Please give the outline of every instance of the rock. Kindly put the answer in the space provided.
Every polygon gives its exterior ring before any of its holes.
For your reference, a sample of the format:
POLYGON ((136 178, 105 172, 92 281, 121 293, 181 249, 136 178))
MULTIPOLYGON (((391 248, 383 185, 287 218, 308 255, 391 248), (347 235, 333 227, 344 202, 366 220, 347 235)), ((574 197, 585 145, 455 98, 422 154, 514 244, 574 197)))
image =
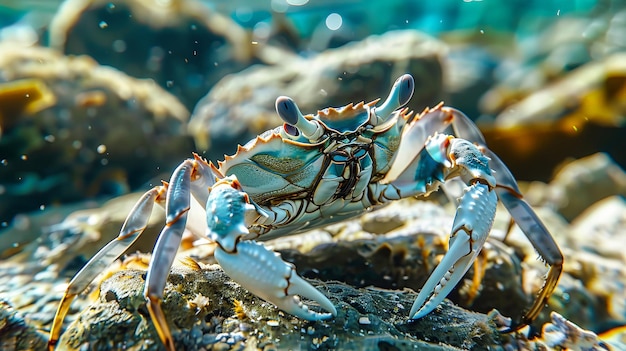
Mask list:
POLYGON ((623 111, 623 106, 618 99, 611 98, 611 92, 615 86, 623 86, 623 78, 624 65, 618 62, 625 49, 624 39, 615 35, 626 27, 626 10, 622 4, 615 3, 608 6, 597 6, 594 11, 573 15, 530 20, 526 25, 534 21, 533 35, 518 35, 518 39, 514 46, 503 52, 503 58, 494 73, 496 82, 480 101, 481 110, 487 115, 498 116, 497 123, 504 126, 519 125, 531 122, 544 122, 548 119, 554 121, 573 112, 580 117, 586 117, 592 121, 599 118, 606 123, 616 123, 623 115, 609 113, 613 108, 623 111), (601 97, 608 97, 606 106, 591 104, 592 101, 602 102, 601 97))
MULTIPOLYGON (((12 226, 3 231, 0 236, 0 251, 4 256, 0 263, 0 297, 29 318, 29 323, 43 326, 51 323, 68 281, 99 249, 118 235, 121 227, 129 212, 141 194, 128 194, 101 204, 94 202, 60 206, 54 210, 28 215, 20 215, 19 221, 28 224, 20 227, 12 226)), ((150 253, 164 222, 164 211, 156 205, 146 230, 138 241, 130 247, 128 252, 142 251, 150 253)), ((87 307, 87 295, 79 295, 73 304, 66 322, 72 321, 75 313, 87 307)))
MULTIPOLYGON (((184 350, 261 348, 292 349, 314 347, 318 349, 369 349, 373 348, 396 349, 416 348, 429 350, 486 349, 502 349, 498 346, 499 334, 487 316, 465 311, 446 302, 429 316, 417 321, 408 321, 406 315, 416 294, 409 291, 391 291, 377 288, 357 289, 342 283, 311 281, 313 285, 327 295, 338 308, 338 316, 328 321, 307 322, 279 311, 272 305, 252 295, 230 280, 219 268, 201 266, 202 268, 179 267, 174 269, 168 279, 163 307, 172 328, 176 346, 184 350), (369 323, 358 323, 366 319, 369 323)), ((64 332, 58 350, 69 350, 84 347, 95 350, 125 347, 146 350, 157 350, 161 348, 160 342, 148 316, 142 294, 144 272, 135 270, 121 270, 102 283, 99 298, 64 332)))
POLYGON ((16 93, 15 81, 28 86, 29 91, 50 95, 44 108, 26 108, 22 102, 11 100, 15 107, 10 108, 8 103, 3 105, 1 121, 2 135, 0 141, 0 222, 8 222, 17 213, 30 211, 55 203, 66 203, 96 196, 119 195, 142 184, 155 175, 155 166, 168 170, 189 155, 192 143, 183 133, 189 113, 178 100, 151 81, 134 79, 110 67, 100 66, 87 56, 68 57, 50 49, 39 47, 22 47, 6 44, 0 46, 0 98, 10 98, 16 93))
POLYGON ((575 70, 561 79, 538 90, 517 103, 510 105, 496 117, 496 125, 507 128, 527 124, 551 122, 561 122, 566 125, 574 123, 575 126, 582 129, 582 125, 591 122, 616 126, 622 125, 624 121, 623 117, 626 107, 622 101, 626 71, 626 53, 617 53, 602 60, 589 63, 575 70), (564 117, 563 113, 566 108, 568 112, 564 117))
POLYGON ((275 112, 275 99, 282 94, 293 98, 304 113, 315 113, 320 106, 342 106, 351 102, 369 101, 386 95, 393 82, 403 73, 410 72, 415 79, 416 91, 412 100, 417 111, 422 111, 426 106, 438 103, 441 99, 442 75, 439 57, 446 49, 441 43, 416 31, 392 31, 379 36, 372 36, 362 41, 351 43, 336 49, 329 50, 307 59, 280 52, 274 54, 278 57, 265 59, 276 63, 271 66, 254 66, 240 73, 225 77, 196 105, 189 127, 199 150, 205 150, 220 160, 224 153, 234 153, 236 143, 244 143, 266 130, 282 125, 282 121, 275 112))
MULTIPOLYGON (((555 81, 532 90, 528 95, 505 104, 492 122, 488 108, 483 107, 482 128, 490 148, 506 161, 518 179, 547 181, 551 178, 553 170, 569 160, 588 156, 599 151, 605 152, 623 168, 626 164, 626 144, 621 137, 626 130, 626 107, 624 103, 626 95, 626 53, 620 52, 586 64, 564 75, 555 81)), ((492 91, 483 96, 483 101, 491 99, 492 91)), ((533 73, 523 72, 526 78, 533 73)))
MULTIPOLYGON (((502 342, 506 350, 555 350, 590 351, 602 351, 623 350, 626 345, 623 338, 625 334, 624 328, 615 328, 599 335, 589 330, 584 329, 555 312, 550 313, 550 321, 543 326, 539 336, 533 335, 527 330, 512 334, 502 336, 502 342)), ((491 319, 500 327, 507 326, 509 322, 496 311, 490 314, 491 319)))
POLYGON ((227 74, 241 70, 254 62, 254 47, 251 43, 250 35, 229 18, 212 11, 202 2, 193 0, 177 1, 139 0, 71 0, 63 3, 50 25, 50 46, 68 54, 89 55, 101 64, 115 67, 134 77, 154 79, 161 87, 179 98, 187 108, 193 107, 197 101, 210 87, 227 74))
POLYGON ((596 334, 590 331, 584 330, 573 323, 567 320, 557 313, 551 313, 552 322, 544 325, 542 338, 547 346, 554 348, 561 348, 571 350, 608 350, 605 344, 601 342, 596 334))
POLYGON ((570 234, 575 245, 581 250, 594 253, 605 258, 613 258, 626 262, 626 253, 623 249, 626 245, 626 199, 622 196, 614 195, 596 202, 590 206, 581 214, 573 220, 570 234))
MULTIPOLYGON (((576 250, 568 253, 569 262, 567 272, 577 279, 577 283, 583 285, 588 295, 585 304, 588 308, 593 307, 595 312, 588 315, 587 322, 581 325, 594 330, 603 330, 605 325, 626 324, 626 294, 625 290, 626 274, 625 264, 626 256, 623 249, 626 244, 626 202, 623 197, 613 196, 599 201, 590 207, 573 221, 569 232, 571 247, 576 250)), ((564 316, 577 322, 583 314, 564 316)), ((563 288, 574 285, 568 284, 562 284, 563 288)))
POLYGON ((0 349, 7 351, 36 350, 43 350, 47 344, 47 335, 38 330, 27 322, 21 314, 14 309, 6 301, 0 301, 0 349))
POLYGON ((607 155, 603 153, 599 153, 580 159, 563 166, 552 179, 547 201, 555 205, 556 209, 568 220, 573 220, 584 210, 601 199, 615 195, 620 196, 626 196, 626 172, 607 155))

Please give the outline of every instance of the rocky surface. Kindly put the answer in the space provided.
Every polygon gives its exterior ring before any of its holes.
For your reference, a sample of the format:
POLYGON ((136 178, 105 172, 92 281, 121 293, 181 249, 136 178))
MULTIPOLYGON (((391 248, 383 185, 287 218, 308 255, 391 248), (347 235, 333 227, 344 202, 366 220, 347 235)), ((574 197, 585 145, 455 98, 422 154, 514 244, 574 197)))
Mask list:
MULTIPOLYGON (((625 78, 624 54, 626 43, 617 33, 623 32, 626 25, 626 9, 623 1, 603 1, 593 3, 594 10, 563 16, 563 7, 554 10, 562 15, 528 18, 521 22, 507 21, 509 25, 519 25, 518 32, 500 32, 489 26, 447 32, 440 37, 449 47, 449 53, 443 61, 445 75, 444 86, 447 104, 459 108, 479 123, 491 149, 496 151, 519 179, 549 181, 555 168, 573 158, 581 158, 600 151, 607 153, 623 168, 626 164, 625 144, 619 141, 624 134, 626 109, 624 104, 625 78)), ((498 23, 500 11, 488 4, 489 20, 498 23)))
POLYGON ((111 67, 101 66, 87 56, 69 57, 51 49, 40 47, 24 47, 8 44, 0 44, 0 96, 3 101, 0 117, 0 222, 9 222, 15 214, 31 211, 56 203, 66 203, 98 196, 120 195, 147 181, 158 172, 154 167, 161 167, 168 170, 189 154, 192 143, 184 134, 189 112, 176 98, 159 87, 152 80, 137 80, 111 67), (32 107, 28 98, 32 95, 39 106, 32 107), (12 98, 16 95, 27 96, 26 100, 12 98))
MULTIPOLYGON (((579 104, 584 107, 592 107, 591 100, 603 97, 602 93, 597 90, 598 86, 604 84, 611 90, 623 85, 623 64, 619 63, 618 57, 626 48, 626 44, 619 34, 626 29, 626 10, 623 3, 610 1, 598 6, 593 12, 581 15, 552 18, 537 35, 520 36, 514 46, 507 49, 518 53, 515 57, 501 62, 494 72, 496 81, 480 101, 483 112, 497 117, 498 123, 508 125, 519 124, 531 121, 557 120, 563 113, 568 114, 579 104), (510 106, 518 106, 526 111, 513 112, 510 106), (548 91, 556 95, 551 99, 547 97, 548 91), (562 106, 568 106, 570 110, 563 110, 562 106), (576 96, 581 100, 572 100, 576 96), (521 105, 515 105, 521 100, 521 105)), ((605 122, 615 122, 619 115, 603 115, 597 111, 589 111, 591 120, 597 120, 598 115, 605 118, 605 122)))
MULTIPOLYGON (((212 246, 186 240, 165 292, 165 308, 178 344, 186 349, 241 349, 254 346, 269 349, 305 345, 316 348, 341 348, 349 344, 369 348, 380 347, 448 349, 495 349, 507 347, 556 349, 576 342, 564 328, 581 331, 581 335, 594 335, 600 346, 609 341, 621 348, 618 330, 600 334, 626 322, 624 304, 625 256, 616 249, 623 238, 626 208, 623 197, 613 195, 599 201, 568 224, 544 199, 533 196, 535 183, 529 189, 529 201, 544 204, 537 211, 559 243, 566 258, 563 275, 555 292, 533 329, 516 337, 497 334, 494 330, 505 325, 493 309, 517 321, 541 283, 545 268, 524 236, 515 227, 502 243, 508 222, 507 211, 499 210, 492 234, 479 258, 484 268, 477 284, 474 268, 449 297, 459 308, 447 301, 423 320, 408 323, 407 314, 415 294, 446 249, 446 235, 452 221, 454 206, 412 199, 400 201, 356 219, 311 232, 265 243, 296 265, 298 272, 326 294, 341 311, 338 317, 327 322, 313 323, 298 320, 248 293, 223 274, 212 258, 212 246), (534 339, 532 330, 540 330, 543 323, 558 323, 552 330, 566 336, 534 339), (565 324, 554 320, 550 311, 556 311, 569 321, 565 324), (600 235, 589 241, 591 231, 600 235), (453 330, 449 336, 444 330, 453 330)), ((120 214, 132 206, 135 195, 96 209, 80 211, 58 226, 68 231, 55 234, 56 241, 42 239, 35 244, 27 245, 0 266, 3 296, 16 292, 8 302, 21 313, 27 313, 26 324, 48 329, 68 276, 110 238, 116 235, 122 220, 120 214), (70 244, 63 250, 44 249, 65 242, 70 244), (85 239, 74 241, 82 233, 85 239)), ((92 287, 73 303, 61 341, 61 347, 100 349, 117 345, 124 340, 138 349, 151 349, 159 346, 141 295, 149 255, 132 255, 105 272, 92 287)), ((156 213, 148 231, 158 232, 163 217, 156 213)), ((553 184, 541 186, 543 190, 560 187, 559 179, 568 179, 567 175, 560 173, 553 184)), ((147 252, 153 239, 149 234, 142 250, 147 252)), ((567 172, 579 166, 574 163, 560 172, 567 172)), ((618 178, 625 173, 617 167, 618 178)))
POLYGON ((4 301, 0 301, 0 349, 5 350, 13 350, 18 351, 25 350, 43 350, 47 344, 47 334, 40 331, 31 325, 25 320, 23 315, 17 311, 4 301))
MULTIPOLYGON (((388 290, 376 288, 360 289, 338 282, 313 282, 314 286, 330 297, 339 311, 337 317, 329 321, 307 322, 282 313, 272 305, 252 295, 231 280, 216 266, 199 266, 194 268, 186 267, 175 268, 169 276, 163 308, 170 319, 176 346, 188 350, 297 349, 304 345, 316 349, 362 349, 387 348, 441 350, 482 350, 492 347, 499 349, 499 335, 493 323, 484 315, 468 312, 448 304, 425 319, 414 322, 407 321, 406 314, 416 294, 410 291, 388 290), (439 327, 447 320, 445 330, 439 327)), ((59 349, 87 348, 91 350, 126 348, 145 350, 158 350, 162 347, 148 317, 142 293, 145 273, 137 270, 123 270, 101 283, 99 299, 80 315, 62 337, 59 349)))

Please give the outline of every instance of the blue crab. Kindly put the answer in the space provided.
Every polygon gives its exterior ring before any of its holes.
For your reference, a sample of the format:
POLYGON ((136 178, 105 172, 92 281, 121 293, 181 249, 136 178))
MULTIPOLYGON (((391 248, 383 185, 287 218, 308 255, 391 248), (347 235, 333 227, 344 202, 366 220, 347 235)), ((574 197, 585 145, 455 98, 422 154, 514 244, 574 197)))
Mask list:
POLYGON ((515 180, 504 164, 488 149, 478 128, 461 112, 441 104, 416 116, 405 107, 414 92, 414 79, 406 73, 395 82, 387 99, 378 106, 379 100, 320 110, 314 115, 303 115, 293 100, 287 97, 278 97, 275 108, 285 124, 259 135, 216 166, 196 155, 182 162, 174 171, 170 181, 147 191, 131 211, 118 236, 98 252, 70 282, 54 319, 49 342, 50 350, 57 344, 63 320, 74 297, 86 288, 102 269, 121 256, 140 235, 146 226, 154 204, 165 205, 166 224, 156 243, 147 274, 144 293, 150 315, 159 336, 167 350, 174 350, 174 343, 161 304, 166 279, 185 230, 216 242, 215 258, 226 273, 246 289, 292 315, 311 321, 333 318, 338 312, 331 301, 297 274, 294 266, 256 241, 292 234, 356 216, 368 210, 401 198, 432 193, 447 179, 460 178, 467 186, 459 202, 451 233, 448 251, 422 288, 407 317, 415 320, 429 313, 448 295, 472 264, 490 232, 498 200, 502 202, 550 267, 544 284, 531 307, 511 330, 529 323, 537 316, 556 285, 562 269, 563 256, 553 238, 521 195, 515 180), (300 296, 316 302, 323 311, 315 311, 301 301, 300 296), (451 125, 455 136, 440 133, 451 125))

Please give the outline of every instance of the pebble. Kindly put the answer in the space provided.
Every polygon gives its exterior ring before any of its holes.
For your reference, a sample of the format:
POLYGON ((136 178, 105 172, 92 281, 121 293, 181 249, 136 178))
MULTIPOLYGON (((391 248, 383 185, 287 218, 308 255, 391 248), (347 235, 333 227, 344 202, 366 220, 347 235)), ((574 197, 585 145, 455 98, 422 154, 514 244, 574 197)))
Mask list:
POLYGON ((371 324, 371 323, 370 319, 366 316, 362 316, 364 317, 360 317, 358 323, 359 321, 359 324, 363 325, 367 325, 371 324))

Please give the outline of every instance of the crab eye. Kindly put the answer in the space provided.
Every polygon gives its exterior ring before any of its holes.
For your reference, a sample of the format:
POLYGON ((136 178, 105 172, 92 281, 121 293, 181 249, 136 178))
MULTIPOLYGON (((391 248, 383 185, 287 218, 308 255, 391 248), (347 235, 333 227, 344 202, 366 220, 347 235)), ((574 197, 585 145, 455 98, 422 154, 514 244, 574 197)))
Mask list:
POLYGON ((412 96, 414 92, 414 80, 412 76, 408 74, 399 77, 396 83, 398 86, 398 102, 401 107, 408 103, 412 96))
POLYGON ((294 137, 298 137, 300 134, 300 133, 297 127, 294 126, 287 123, 283 123, 283 128, 286 134, 287 134, 294 137))
MULTIPOLYGON (((287 124, 298 130, 298 136, 301 132, 302 135, 310 140, 314 140, 320 137, 323 132, 322 128, 316 123, 307 119, 303 116, 295 102, 290 98, 283 96, 277 98, 275 106, 279 116, 287 124)), ((284 130, 288 133, 286 134, 293 135, 286 129, 284 130)))
POLYGON ((287 123, 293 125, 297 124, 301 114, 297 106, 293 100, 287 97, 279 97, 276 101, 276 109, 279 116, 287 123))
POLYGON ((375 111, 378 116, 377 124, 386 121, 391 116, 394 111, 408 103, 414 93, 415 85, 413 77, 409 74, 405 74, 396 80, 390 92, 388 97, 383 104, 375 108, 375 111))

